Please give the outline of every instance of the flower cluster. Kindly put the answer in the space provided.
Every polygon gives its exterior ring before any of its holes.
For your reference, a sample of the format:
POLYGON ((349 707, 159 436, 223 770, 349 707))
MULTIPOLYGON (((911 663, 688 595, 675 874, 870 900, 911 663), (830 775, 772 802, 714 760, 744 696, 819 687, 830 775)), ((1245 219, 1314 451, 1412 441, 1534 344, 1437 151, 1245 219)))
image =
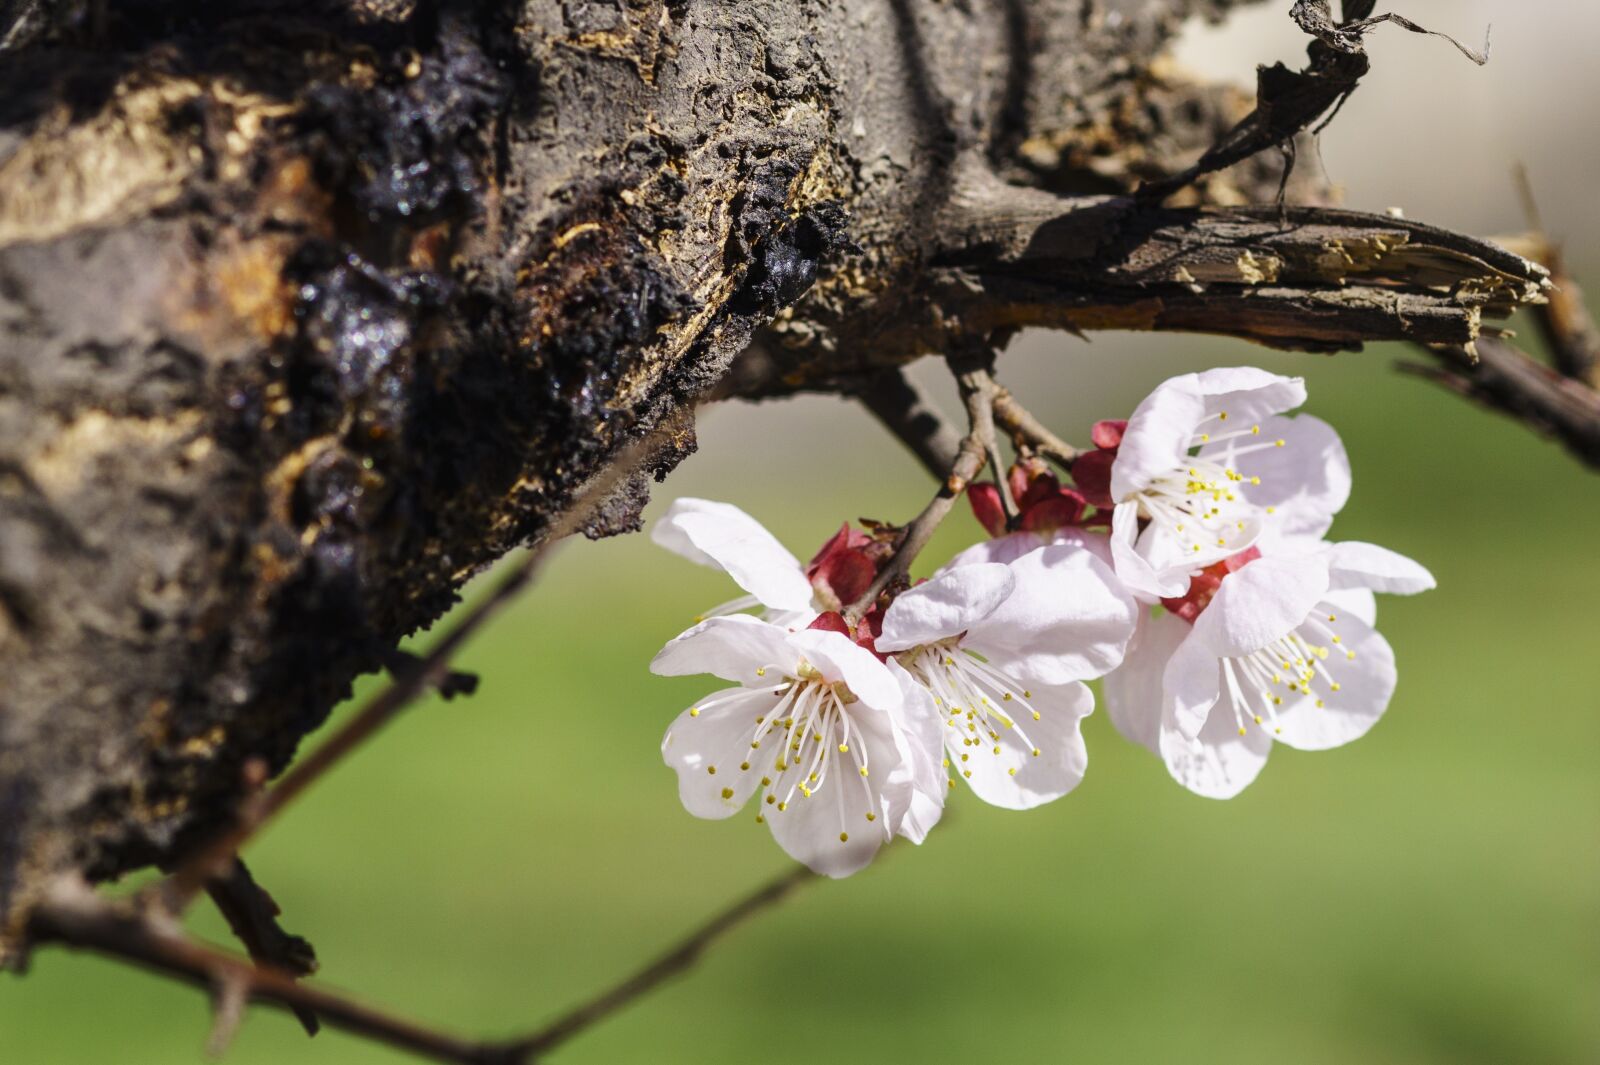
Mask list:
POLYGON ((1244 367, 1180 376, 1161 385, 1124 421, 1098 422, 1065 487, 1043 461, 1024 453, 1000 485, 971 485, 967 498, 991 538, 958 554, 925 582, 895 582, 865 603, 895 552, 896 530, 841 528, 805 566, 745 512, 725 503, 679 499, 653 529, 655 542, 694 561, 724 570, 747 594, 712 610, 658 653, 651 668, 664 675, 709 673, 734 684, 684 711, 666 732, 662 755, 678 775, 681 801, 697 817, 726 818, 752 803, 784 850, 820 873, 843 877, 865 866, 896 835, 920 843, 937 822, 957 779, 988 804, 1022 810, 1065 796, 1082 780, 1088 761, 1079 725, 1095 705, 1086 681, 1100 677, 1116 729, 1161 757, 1172 777, 1198 795, 1234 796, 1256 777, 1276 741, 1309 751, 1337 746, 1363 735, 1384 712, 1395 686, 1394 654, 1375 628, 1375 592, 1411 594, 1434 586, 1422 566, 1373 544, 1324 541, 1350 490, 1349 462, 1334 430, 1310 415, 1287 416, 1305 401, 1304 382, 1244 367))

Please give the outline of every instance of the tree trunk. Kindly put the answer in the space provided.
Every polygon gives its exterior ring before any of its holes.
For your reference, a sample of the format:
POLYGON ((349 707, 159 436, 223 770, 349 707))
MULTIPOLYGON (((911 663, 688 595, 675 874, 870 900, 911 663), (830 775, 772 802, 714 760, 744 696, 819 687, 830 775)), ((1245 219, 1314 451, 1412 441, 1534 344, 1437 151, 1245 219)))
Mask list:
POLYGON ((1276 191, 1276 159, 1212 175, 1159 208, 1127 196, 1138 182, 1180 172, 1251 106, 1239 93, 1185 83, 1158 57, 1183 18, 1233 6, 1220 0, 571 0, 534 2, 182 0, 0 1, 0 675, 0 957, 17 950, 31 906, 56 874, 107 877, 179 856, 231 809, 251 758, 279 771, 360 673, 389 663, 397 640, 441 616, 468 578, 514 547, 536 541, 580 489, 641 439, 657 442, 584 531, 601 536, 637 528, 648 472, 661 478, 692 448, 696 400, 820 389, 857 394, 885 367, 974 338, 995 342, 1020 326, 1201 330, 1295 348, 1332 351, 1380 338, 1471 346, 1483 320, 1537 296, 1539 269, 1494 247, 1404 221, 1313 209, 1228 209, 1276 191))

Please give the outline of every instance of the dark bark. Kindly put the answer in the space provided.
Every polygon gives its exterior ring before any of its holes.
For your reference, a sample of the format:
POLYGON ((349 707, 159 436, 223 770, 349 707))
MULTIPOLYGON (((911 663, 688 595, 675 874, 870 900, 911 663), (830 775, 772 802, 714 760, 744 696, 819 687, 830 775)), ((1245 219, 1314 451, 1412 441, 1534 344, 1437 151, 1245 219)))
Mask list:
MULTIPOLYGON (((1182 16, 1232 5, 1180 0, 1002 0, 958 5, 906 0, 596 0, 523 4, 410 0, 0 3, 0 676, 0 957, 16 950, 31 906, 59 873, 104 877, 180 857, 229 815, 250 758, 280 770, 359 673, 384 665, 397 639, 439 617, 471 574, 544 532, 625 447, 666 428, 658 477, 694 448, 692 406, 706 394, 765 396, 807 387, 854 391, 910 357, 1029 325, 1206 330, 1317 351, 1391 338, 1469 345, 1482 320, 1538 294, 1540 270, 1491 246, 1405 222, 1354 215, 1141 207, 1125 194, 1188 166, 1250 103, 1150 68, 1182 16)), ((1278 175, 1254 161, 1184 192, 1190 201, 1270 200, 1278 175)), ((636 528, 646 486, 631 478, 584 529, 598 536, 636 528)))

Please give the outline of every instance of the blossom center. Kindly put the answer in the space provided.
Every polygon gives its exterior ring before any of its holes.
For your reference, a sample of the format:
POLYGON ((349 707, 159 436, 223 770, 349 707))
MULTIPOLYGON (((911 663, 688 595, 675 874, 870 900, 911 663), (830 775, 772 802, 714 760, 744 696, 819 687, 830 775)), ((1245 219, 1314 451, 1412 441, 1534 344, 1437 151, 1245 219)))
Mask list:
POLYGON ((1356 659, 1356 653, 1346 646, 1336 627, 1338 620, 1336 613, 1313 613, 1300 627, 1274 642, 1250 654, 1221 660, 1222 679, 1240 736, 1246 735, 1251 724, 1281 733, 1279 714, 1286 700, 1313 699, 1316 709, 1326 709, 1327 702, 1343 689, 1337 677, 1339 664, 1356 659))
MULTIPOLYGON (((905 651, 899 657, 902 665, 933 694, 935 703, 947 725, 944 745, 965 778, 971 779, 974 758, 991 758, 1006 763, 1007 774, 1014 776, 1020 767, 1022 753, 1038 758, 1042 752, 1028 734, 1028 726, 1042 717, 1031 701, 1032 693, 974 651, 962 647, 959 637, 905 651)), ((944 768, 953 768, 950 756, 944 760, 944 768)))
MULTIPOLYGON (((830 682, 805 661, 775 688, 758 690, 737 689, 691 708, 693 718, 717 707, 741 716, 748 713, 747 752, 736 770, 744 784, 746 775, 759 776, 759 786, 764 792, 756 817, 758 822, 787 814, 794 802, 827 802, 837 814, 840 842, 848 842, 850 832, 871 822, 888 833, 876 789, 869 779, 871 771, 869 746, 850 708, 863 706, 842 682, 830 682)), ((727 800, 740 790, 717 781, 713 784, 727 800)), ((719 766, 708 765, 708 776, 717 776, 719 766)))
MULTIPOLYGON (((1196 453, 1187 455, 1181 463, 1156 476, 1132 498, 1138 505, 1138 514, 1171 536, 1188 555, 1215 554, 1246 538, 1246 519, 1253 512, 1245 493, 1246 486, 1260 485, 1260 478, 1196 453)), ((1191 453, 1206 445, 1244 438, 1260 438, 1261 426, 1226 432, 1227 412, 1220 412, 1201 423, 1186 446, 1191 453)), ((1227 456, 1232 459, 1287 445, 1285 440, 1278 439, 1231 448, 1227 456)))

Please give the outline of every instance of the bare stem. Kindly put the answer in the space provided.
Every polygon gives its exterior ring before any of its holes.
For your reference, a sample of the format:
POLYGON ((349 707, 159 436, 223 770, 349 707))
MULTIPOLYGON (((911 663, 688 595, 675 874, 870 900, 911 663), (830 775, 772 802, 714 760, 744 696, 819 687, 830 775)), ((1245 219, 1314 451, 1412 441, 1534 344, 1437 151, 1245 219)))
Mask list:
POLYGON ((886 590, 907 582, 911 565, 927 544, 958 498, 995 453, 993 399, 998 388, 985 362, 968 359, 959 363, 952 358, 951 362, 967 411, 970 429, 963 440, 939 490, 925 508, 905 529, 894 554, 864 594, 846 610, 846 617, 852 624, 860 620, 886 590))
POLYGON ((1064 469, 1068 469, 1078 456, 1079 451, 1062 440, 1021 405, 1006 389, 997 386, 992 402, 994 421, 1015 438, 1064 469))
POLYGON ((506 1047, 532 1059, 549 1051, 583 1030, 625 1007, 674 976, 693 966, 711 945, 736 926, 782 901, 798 887, 817 877, 807 867, 797 866, 721 912, 655 961, 529 1036, 512 1042, 506 1047))

